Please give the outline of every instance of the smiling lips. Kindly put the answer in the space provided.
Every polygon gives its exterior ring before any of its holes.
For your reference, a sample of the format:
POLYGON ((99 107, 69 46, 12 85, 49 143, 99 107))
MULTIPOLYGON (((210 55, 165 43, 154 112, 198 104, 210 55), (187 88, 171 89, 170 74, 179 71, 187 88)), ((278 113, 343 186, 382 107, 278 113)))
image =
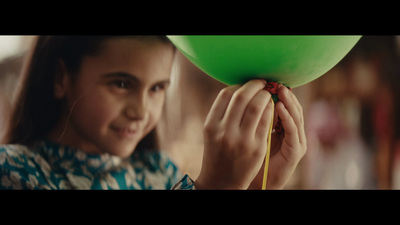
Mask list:
POLYGON ((138 131, 137 127, 136 129, 128 128, 122 128, 111 126, 111 129, 117 133, 119 137, 123 138, 127 138, 130 139, 135 137, 138 132, 138 131))

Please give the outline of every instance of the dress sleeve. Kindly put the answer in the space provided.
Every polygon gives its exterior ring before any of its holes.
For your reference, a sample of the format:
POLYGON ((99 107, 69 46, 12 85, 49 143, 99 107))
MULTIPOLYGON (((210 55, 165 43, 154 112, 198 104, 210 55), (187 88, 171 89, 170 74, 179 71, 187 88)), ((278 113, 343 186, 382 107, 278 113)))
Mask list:
POLYGON ((186 174, 182 179, 171 188, 171 190, 196 190, 194 185, 194 181, 186 174))

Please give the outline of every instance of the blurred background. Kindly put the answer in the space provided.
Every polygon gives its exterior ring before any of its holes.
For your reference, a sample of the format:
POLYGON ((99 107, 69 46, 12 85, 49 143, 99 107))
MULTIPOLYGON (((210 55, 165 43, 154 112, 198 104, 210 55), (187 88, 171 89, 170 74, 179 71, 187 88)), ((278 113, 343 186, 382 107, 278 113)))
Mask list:
MULTIPOLYGON (((306 85, 293 89, 304 110, 306 132, 308 143, 308 150, 285 189, 400 189, 400 42, 400 36, 363 36, 346 57, 325 75, 306 85)), ((209 109, 218 93, 225 85, 207 76, 190 62, 181 54, 177 52, 172 72, 171 85, 168 91, 163 116, 157 128, 157 132, 161 149, 169 154, 182 171, 189 174, 194 180, 198 176, 201 166, 203 142, 202 127, 209 109)), ((4 124, 8 119, 10 108, 14 102, 14 93, 25 58, 35 36, 0 36, 0 138, 3 134, 4 124)))

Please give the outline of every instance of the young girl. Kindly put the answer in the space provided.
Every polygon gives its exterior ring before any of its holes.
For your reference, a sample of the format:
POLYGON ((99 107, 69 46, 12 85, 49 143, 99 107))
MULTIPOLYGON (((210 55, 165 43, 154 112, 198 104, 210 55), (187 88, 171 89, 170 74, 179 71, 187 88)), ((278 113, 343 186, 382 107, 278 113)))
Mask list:
MULTIPOLYGON (((262 90, 266 81, 254 80, 242 86, 237 85, 224 89, 216 100, 205 125, 204 133, 206 138, 202 171, 194 183, 187 174, 182 178, 177 168, 166 155, 159 152, 153 130, 160 117, 165 95, 165 90, 168 86, 175 49, 166 37, 152 36, 117 37, 113 36, 57 36, 53 37, 39 37, 27 68, 22 77, 20 89, 5 138, 4 145, 0 147, 0 189, 204 189, 233 189, 260 188, 269 124, 273 108, 269 102, 270 94, 262 90)), ((280 90, 281 103, 275 107, 286 131, 285 139, 277 139, 276 150, 270 159, 269 188, 282 188, 306 150, 301 108, 294 96, 283 86, 280 90)))

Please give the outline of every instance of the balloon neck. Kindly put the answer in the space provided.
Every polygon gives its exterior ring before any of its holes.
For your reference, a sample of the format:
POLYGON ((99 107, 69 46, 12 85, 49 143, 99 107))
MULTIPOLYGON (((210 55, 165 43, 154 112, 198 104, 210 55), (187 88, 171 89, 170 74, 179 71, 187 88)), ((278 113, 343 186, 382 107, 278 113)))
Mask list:
MULTIPOLYGON (((277 83, 272 81, 268 81, 270 82, 267 82, 267 84, 264 88, 264 90, 266 90, 271 93, 272 97, 272 98, 274 101, 274 103, 277 103, 279 101, 277 93, 278 93, 279 83, 277 83)), ((286 86, 290 91, 291 89, 291 88, 286 86)))

